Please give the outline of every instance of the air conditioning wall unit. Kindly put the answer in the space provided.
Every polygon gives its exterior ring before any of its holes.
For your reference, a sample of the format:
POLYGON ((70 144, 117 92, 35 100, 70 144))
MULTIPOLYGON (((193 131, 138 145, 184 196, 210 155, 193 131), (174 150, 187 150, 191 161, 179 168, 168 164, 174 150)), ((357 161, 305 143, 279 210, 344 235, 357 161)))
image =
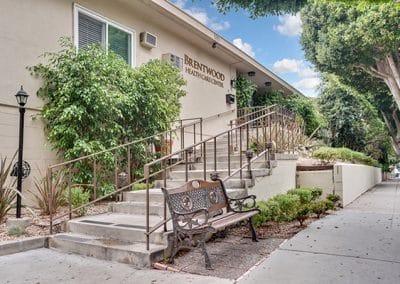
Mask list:
POLYGON ((167 53, 162 55, 162 60, 171 64, 176 67, 180 70, 182 71, 183 69, 183 58, 176 55, 169 53, 167 53))
POLYGON ((145 31, 140 33, 140 44, 145 47, 149 48, 153 48, 157 47, 157 36, 154 35, 150 33, 145 31))

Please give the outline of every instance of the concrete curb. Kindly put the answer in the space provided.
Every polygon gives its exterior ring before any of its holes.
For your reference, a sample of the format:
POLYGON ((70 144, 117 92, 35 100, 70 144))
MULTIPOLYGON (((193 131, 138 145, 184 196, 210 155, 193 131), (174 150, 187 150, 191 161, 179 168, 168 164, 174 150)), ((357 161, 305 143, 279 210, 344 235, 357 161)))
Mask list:
POLYGON ((0 256, 12 254, 45 247, 48 248, 48 241, 49 237, 47 236, 41 236, 39 237, 32 237, 14 241, 8 241, 1 243, 0 244, 0 256))

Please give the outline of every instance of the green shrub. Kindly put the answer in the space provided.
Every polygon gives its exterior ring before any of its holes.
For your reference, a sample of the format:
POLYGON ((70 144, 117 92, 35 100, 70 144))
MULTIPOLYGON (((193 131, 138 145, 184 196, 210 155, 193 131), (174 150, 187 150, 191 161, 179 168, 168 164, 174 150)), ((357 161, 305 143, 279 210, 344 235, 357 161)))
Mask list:
MULTIPOLYGON (((133 185, 132 190, 133 191, 143 190, 147 189, 147 184, 145 183, 137 183, 133 185)), ((154 182, 150 182, 149 187, 149 188, 153 188, 155 185, 155 183, 154 182)))
MULTIPOLYGON (((88 203, 90 199, 90 192, 86 191, 81 187, 74 187, 72 188, 71 189, 71 204, 73 209, 77 208, 83 205, 88 203)), ((86 214, 87 210, 87 206, 76 211, 77 216, 82 216, 86 214)), ((65 192, 65 198, 68 204, 69 198, 69 192, 67 189, 65 192)))
POLYGON ((323 161, 329 163, 340 160, 341 161, 346 161, 354 163, 360 163, 365 165, 374 166, 379 166, 378 162, 374 159, 360 152, 353 151, 347 148, 337 148, 325 147, 321 147, 313 152, 313 157, 323 161))
POLYGON ((278 204, 279 210, 279 214, 276 219, 276 221, 280 222, 285 221, 292 221, 295 217, 295 215, 301 203, 298 195, 284 194, 279 194, 275 196, 271 199, 274 201, 278 204))
POLYGON ((330 193, 332 194, 328 194, 327 199, 327 200, 331 201, 334 205, 335 206, 337 206, 339 201, 341 200, 340 196, 336 194, 330 193))
POLYGON ((325 203, 326 210, 334 210, 335 208, 335 204, 330 200, 327 199, 322 201, 326 202, 325 203))
POLYGON ((301 205, 296 212, 294 216, 294 217, 298 222, 299 220, 300 226, 303 226, 304 221, 308 218, 311 212, 311 210, 309 204, 304 204, 306 205, 301 205))
POLYGON ((302 205, 310 203, 313 199, 313 193, 311 189, 307 188, 299 188, 297 189, 292 189, 287 192, 287 194, 292 195, 297 195, 299 198, 302 205))
POLYGON ((313 202, 312 202, 310 206, 311 212, 317 215, 317 218, 321 218, 319 217, 327 211, 327 209, 326 202, 324 200, 313 202))
POLYGON ((323 191, 321 188, 314 187, 314 188, 309 189, 311 190, 312 198, 313 201, 318 199, 322 195, 323 191))
MULTIPOLYGON (((115 188, 113 184, 106 183, 102 184, 99 188, 99 197, 105 196, 114 192, 115 190, 115 188)), ((111 195, 110 197, 112 197, 111 195)))
POLYGON ((25 229, 22 229, 18 227, 12 227, 8 230, 7 234, 10 236, 17 236, 24 235, 28 233, 25 229))
POLYGON ((270 221, 278 221, 280 214, 280 210, 278 202, 274 200, 270 199, 271 200, 257 202, 257 205, 261 212, 253 217, 253 224, 257 227, 258 227, 270 221))

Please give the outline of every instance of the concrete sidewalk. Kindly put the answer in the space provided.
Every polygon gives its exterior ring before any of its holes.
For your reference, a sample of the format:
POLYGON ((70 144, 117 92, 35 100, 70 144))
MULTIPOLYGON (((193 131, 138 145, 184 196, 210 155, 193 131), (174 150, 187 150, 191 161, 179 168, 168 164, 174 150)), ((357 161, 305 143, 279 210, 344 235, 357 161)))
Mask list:
POLYGON ((246 283, 350 283, 400 283, 400 184, 396 182, 386 182, 375 187, 344 209, 313 223, 307 228, 285 243, 260 265, 237 282, 241 284, 246 283))
POLYGON ((130 265, 100 260, 94 258, 71 254, 67 254, 52 250, 43 248, 0 257, 0 283, 15 284, 25 283, 34 284, 52 284, 56 283, 87 284, 117 283, 160 284, 187 284, 185 283, 200 284, 206 283, 213 284, 224 284, 233 283, 233 281, 229 280, 190 274, 186 274, 155 270, 142 270, 136 269, 130 265))

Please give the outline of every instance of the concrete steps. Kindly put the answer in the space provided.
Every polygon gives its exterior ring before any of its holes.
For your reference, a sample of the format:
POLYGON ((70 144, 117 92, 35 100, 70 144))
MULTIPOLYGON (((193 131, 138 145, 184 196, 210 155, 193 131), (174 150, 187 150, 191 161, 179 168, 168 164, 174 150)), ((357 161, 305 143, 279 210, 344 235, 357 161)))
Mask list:
POLYGON ((111 239, 99 238, 94 236, 74 233, 65 233, 55 235, 49 238, 49 248, 65 252, 83 255, 109 261, 114 261, 129 264, 139 268, 150 268, 152 263, 162 260, 164 257, 165 245, 158 245, 152 244, 149 251, 146 250, 144 243, 138 242, 127 242, 111 239))

